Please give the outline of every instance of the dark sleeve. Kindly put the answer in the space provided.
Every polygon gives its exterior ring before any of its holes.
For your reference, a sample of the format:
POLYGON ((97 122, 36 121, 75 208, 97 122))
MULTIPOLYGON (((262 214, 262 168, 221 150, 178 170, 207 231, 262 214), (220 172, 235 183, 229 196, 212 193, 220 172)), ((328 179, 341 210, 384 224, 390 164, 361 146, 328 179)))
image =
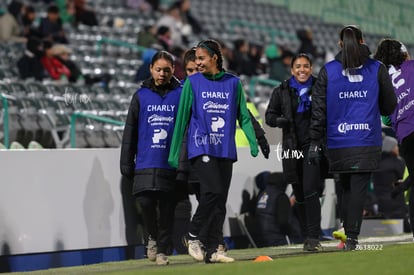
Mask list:
POLYGON ((128 177, 132 177, 134 175, 135 167, 135 157, 137 150, 138 134, 138 126, 139 110, 140 108, 139 103, 139 99, 136 93, 135 93, 131 101, 128 112, 123 133, 122 141, 121 145, 120 166, 121 174, 128 177))
POLYGON ((317 80, 314 85, 312 89, 312 113, 309 132, 310 137, 313 143, 317 144, 320 143, 323 138, 325 133, 326 123, 326 98, 327 80, 328 82, 326 70, 324 67, 320 71, 317 80))
POLYGON ((273 91, 269 102, 265 113, 265 123, 271 127, 277 127, 277 118, 281 116, 282 116, 282 112, 281 105, 282 107, 280 93, 281 89, 280 85, 279 87, 276 87, 273 91))
POLYGON ((402 159, 398 159, 401 161, 396 162, 396 168, 398 179, 402 179, 404 178, 404 174, 406 166, 405 161, 402 159))
POLYGON ((378 74, 379 88, 379 106, 381 115, 385 116, 390 115, 394 112, 394 110, 397 105, 397 100, 391 80, 391 79, 388 73, 387 69, 384 64, 381 64, 378 74))
POLYGON ((248 112, 250 116, 253 126, 255 134, 257 139, 262 136, 265 135, 265 131, 264 130, 261 126, 260 124, 254 116, 250 111, 249 109, 248 112))

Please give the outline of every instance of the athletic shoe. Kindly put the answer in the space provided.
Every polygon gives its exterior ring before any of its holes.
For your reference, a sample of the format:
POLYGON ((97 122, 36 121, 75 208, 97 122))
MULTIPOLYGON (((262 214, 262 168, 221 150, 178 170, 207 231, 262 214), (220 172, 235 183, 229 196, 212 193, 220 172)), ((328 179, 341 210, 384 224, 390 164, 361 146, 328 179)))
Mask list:
POLYGON ((338 243, 337 248, 342 249, 346 248, 345 247, 345 244, 347 237, 344 231, 344 228, 342 228, 338 230, 333 232, 332 235, 335 239, 340 240, 340 243, 338 243))
POLYGON ((357 239, 347 238, 347 241, 346 239, 344 250, 347 251, 354 251, 356 250, 358 245, 358 241, 357 239))
POLYGON ((193 257, 196 261, 203 261, 205 252, 204 253, 203 245, 200 240, 194 239, 196 240, 192 240, 188 239, 187 241, 188 251, 189 255, 193 257))
POLYGON ((333 232, 332 234, 334 238, 343 242, 346 242, 347 238, 347 237, 344 231, 344 228, 342 228, 338 230, 333 232))
POLYGON ((148 241, 147 248, 147 258, 151 261, 156 261, 157 253, 157 245, 155 240, 152 240, 151 237, 148 241))
POLYGON ((236 261, 232 258, 226 255, 225 249, 223 245, 219 245, 215 252, 210 255, 208 256, 210 257, 206 257, 207 259, 206 263, 228 263, 236 261))
POLYGON ((156 255, 156 264, 159 265, 168 265, 169 263, 168 257, 163 253, 160 253, 156 255))
POLYGON ((318 239, 309 239, 311 238, 307 239, 304 242, 303 250, 306 251, 313 252, 322 251, 322 247, 318 239))

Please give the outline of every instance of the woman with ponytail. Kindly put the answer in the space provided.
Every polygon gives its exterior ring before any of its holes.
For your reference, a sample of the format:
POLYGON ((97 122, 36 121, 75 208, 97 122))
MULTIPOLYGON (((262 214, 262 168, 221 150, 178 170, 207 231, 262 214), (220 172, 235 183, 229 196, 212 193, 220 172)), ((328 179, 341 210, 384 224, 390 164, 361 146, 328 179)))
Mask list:
POLYGON ((369 49, 364 42, 362 31, 357 26, 349 25, 341 29, 339 37, 341 50, 336 56, 334 60, 324 65, 321 69, 312 91, 312 113, 310 129, 311 144, 308 155, 309 163, 315 163, 320 157, 320 148, 325 145, 328 159, 330 172, 339 174, 339 179, 342 186, 342 197, 341 216, 347 239, 345 245, 346 250, 358 250, 358 239, 362 221, 363 207, 371 177, 371 173, 376 170, 381 159, 382 140, 381 115, 391 115, 396 107, 397 101, 387 69, 382 63, 371 58, 369 49))

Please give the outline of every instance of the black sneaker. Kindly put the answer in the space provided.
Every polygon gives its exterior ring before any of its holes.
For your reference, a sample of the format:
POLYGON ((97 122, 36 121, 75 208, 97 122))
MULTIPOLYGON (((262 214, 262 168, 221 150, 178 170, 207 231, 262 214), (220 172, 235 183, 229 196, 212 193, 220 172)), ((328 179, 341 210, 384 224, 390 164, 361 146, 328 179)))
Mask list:
POLYGON ((358 241, 357 239, 347 238, 347 241, 346 239, 344 250, 347 251, 354 251, 356 250, 358 245, 358 241))
POLYGON ((304 243, 303 250, 313 252, 322 251, 322 247, 319 241, 319 239, 311 239, 309 238, 304 241, 304 243))

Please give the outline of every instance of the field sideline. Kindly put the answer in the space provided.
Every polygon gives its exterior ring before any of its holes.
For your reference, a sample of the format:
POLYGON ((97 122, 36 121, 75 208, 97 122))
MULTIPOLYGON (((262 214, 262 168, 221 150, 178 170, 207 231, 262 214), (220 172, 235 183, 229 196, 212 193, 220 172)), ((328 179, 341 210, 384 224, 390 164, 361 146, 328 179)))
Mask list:
POLYGON ((184 255, 170 256, 170 265, 160 267, 146 259, 122 261, 73 267, 59 268, 28 272, 15 272, 9 274, 63 274, 132 274, 195 274, 199 275, 208 274, 229 274, 233 275, 246 274, 316 274, 320 275, 329 274, 411 274, 414 269, 414 244, 411 233, 390 237, 366 238, 360 240, 362 251, 344 252, 336 248, 337 241, 322 241, 323 252, 313 253, 302 251, 302 245, 296 245, 276 247, 229 250, 228 254, 236 259, 236 262, 227 264, 208 264, 194 262, 190 256, 184 255), (259 255, 268 255, 274 260, 267 262, 252 262, 259 255))

